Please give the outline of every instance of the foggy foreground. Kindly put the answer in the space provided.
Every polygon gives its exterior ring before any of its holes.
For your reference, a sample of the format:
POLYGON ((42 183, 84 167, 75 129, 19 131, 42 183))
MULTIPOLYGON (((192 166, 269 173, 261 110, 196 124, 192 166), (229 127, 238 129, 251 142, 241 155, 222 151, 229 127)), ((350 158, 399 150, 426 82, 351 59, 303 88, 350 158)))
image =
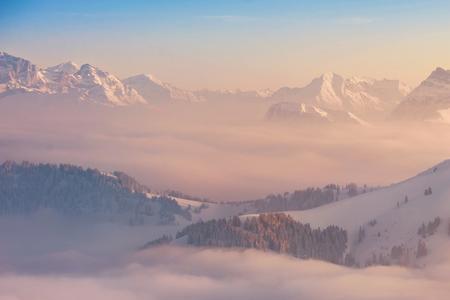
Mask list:
MULTIPOLYGON (((450 292, 448 277, 450 265, 449 259, 440 265, 418 270, 395 267, 373 267, 365 269, 351 269, 317 261, 303 261, 283 256, 251 250, 240 251, 236 250, 192 249, 171 247, 154 249, 127 257, 123 263, 113 265, 108 268, 81 274, 55 272, 48 274, 37 274, 8 272, 0 275, 0 299, 78 299, 82 298, 118 300, 139 299, 226 299, 234 298, 249 299, 407 299, 447 299, 450 292)), ((76 264, 84 258, 74 258, 73 263, 76 264)))

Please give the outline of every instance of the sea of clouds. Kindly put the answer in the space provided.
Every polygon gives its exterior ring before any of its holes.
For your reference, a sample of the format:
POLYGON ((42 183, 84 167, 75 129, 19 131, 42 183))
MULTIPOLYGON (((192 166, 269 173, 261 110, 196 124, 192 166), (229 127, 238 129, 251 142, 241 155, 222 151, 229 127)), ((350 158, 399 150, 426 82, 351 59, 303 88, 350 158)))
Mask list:
POLYGON ((345 184, 351 182, 372 185, 386 185, 408 178, 449 157, 450 133, 448 125, 425 124, 403 126, 394 124, 375 124, 371 127, 339 126, 317 127, 287 123, 268 122, 264 120, 264 113, 270 103, 206 103, 152 106, 144 107, 109 107, 82 105, 66 105, 55 103, 41 103, 34 98, 24 103, 16 99, 0 102, 0 162, 9 159, 20 161, 67 163, 99 168, 107 171, 122 170, 155 190, 175 189, 191 194, 224 201, 246 200, 312 186, 321 186, 331 183, 345 184))
POLYGON ((448 283, 450 271, 450 263, 418 270, 395 267, 373 267, 365 269, 352 269, 316 261, 304 261, 284 256, 250 250, 236 250, 199 249, 176 247, 162 247, 148 250, 130 255, 123 261, 90 273, 78 273, 64 272, 33 274, 8 272, 0 274, 0 300, 26 299, 69 300, 89 299, 104 300, 125 300, 152 299, 156 300, 177 299, 189 300, 232 299, 321 299, 325 300, 334 299, 356 300, 365 299, 426 299, 447 300, 450 294, 450 287, 448 283))

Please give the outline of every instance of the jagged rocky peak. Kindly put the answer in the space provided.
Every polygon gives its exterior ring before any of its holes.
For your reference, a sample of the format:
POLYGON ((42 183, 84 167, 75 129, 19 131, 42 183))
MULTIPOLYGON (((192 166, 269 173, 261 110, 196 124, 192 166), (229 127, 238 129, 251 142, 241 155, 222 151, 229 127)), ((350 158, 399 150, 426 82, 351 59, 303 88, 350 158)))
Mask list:
POLYGON ((80 68, 75 74, 75 76, 85 79, 91 79, 95 82, 101 83, 102 82, 98 81, 100 77, 105 78, 109 76, 110 76, 110 74, 97 68, 90 64, 83 64, 80 68))
POLYGON ((141 103, 142 104, 147 103, 136 90, 126 85, 113 75, 89 64, 83 64, 80 68, 74 75, 77 81, 76 86, 80 95, 80 99, 100 103, 111 105, 125 105, 141 103))
POLYGON ((284 87, 273 93, 271 99, 276 102, 289 102, 304 103, 308 105, 312 105, 323 110, 344 111, 356 116, 356 115, 369 120, 382 118, 390 113, 409 91, 408 86, 397 80, 379 80, 361 77, 352 77, 348 78, 332 72, 328 72, 314 79, 307 85, 303 87, 290 88, 284 87))
POLYGON ((0 52, 0 84, 8 84, 10 89, 15 88, 40 88, 44 86, 46 82, 45 78, 42 73, 39 67, 27 60, 22 58, 13 56, 5 52, 0 52))

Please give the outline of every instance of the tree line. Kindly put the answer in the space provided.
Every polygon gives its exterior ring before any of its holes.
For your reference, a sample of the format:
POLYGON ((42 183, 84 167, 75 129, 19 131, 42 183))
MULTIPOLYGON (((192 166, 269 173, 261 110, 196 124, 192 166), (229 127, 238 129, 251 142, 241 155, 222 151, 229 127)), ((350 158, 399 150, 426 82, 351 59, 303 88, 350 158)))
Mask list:
POLYGON ((176 234, 176 239, 185 238, 187 244, 196 246, 250 248, 262 250, 269 250, 274 252, 288 254, 300 258, 306 259, 311 258, 323 260, 339 264, 343 264, 343 258, 347 245, 347 232, 336 226, 329 226, 325 229, 313 228, 308 224, 303 224, 294 220, 290 216, 280 213, 275 214, 262 214, 257 217, 250 217, 242 220, 237 216, 226 219, 216 219, 205 222, 202 221, 188 226, 176 234))

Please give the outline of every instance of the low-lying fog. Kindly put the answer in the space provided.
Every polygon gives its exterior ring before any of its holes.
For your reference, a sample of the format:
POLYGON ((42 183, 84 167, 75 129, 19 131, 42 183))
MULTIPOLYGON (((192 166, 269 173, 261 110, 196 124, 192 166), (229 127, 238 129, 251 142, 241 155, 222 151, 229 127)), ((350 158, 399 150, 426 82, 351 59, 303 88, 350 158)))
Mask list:
POLYGON ((259 197, 274 192, 281 192, 312 185, 322 185, 333 182, 343 184, 353 181, 360 184, 385 185, 404 179, 448 157, 450 146, 450 125, 413 125, 375 124, 371 127, 355 126, 329 126, 320 128, 290 123, 277 123, 264 121, 264 114, 270 103, 262 102, 176 104, 111 108, 94 105, 57 104, 35 99, 29 101, 11 97, 0 100, 0 156, 2 161, 9 159, 42 162, 57 162, 70 163, 110 170, 123 170, 155 190, 173 189, 217 200, 239 200, 259 197))
MULTIPOLYGON (((187 300, 228 299, 287 299, 312 299, 316 300, 345 299, 391 299, 406 300, 423 299, 446 300, 450 292, 450 287, 448 283, 449 262, 418 270, 395 267, 372 267, 365 269, 351 269, 316 261, 304 261, 279 255, 248 250, 189 249, 185 248, 168 247, 156 248, 129 256, 123 262, 113 264, 108 268, 81 274, 60 272, 39 274, 4 273, 0 274, 0 300, 27 299, 65 300, 92 299, 100 300, 179 299, 187 300)), ((73 263, 81 259, 72 254, 73 263)))

